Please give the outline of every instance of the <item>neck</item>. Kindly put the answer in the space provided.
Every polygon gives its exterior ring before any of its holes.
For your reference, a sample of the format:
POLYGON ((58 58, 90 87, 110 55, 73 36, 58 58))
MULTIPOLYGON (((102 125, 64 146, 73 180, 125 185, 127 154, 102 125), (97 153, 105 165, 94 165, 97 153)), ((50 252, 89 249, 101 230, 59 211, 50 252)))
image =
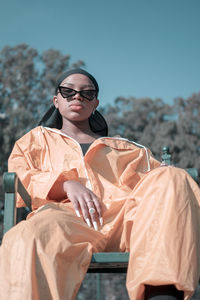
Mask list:
POLYGON ((88 120, 84 121, 71 122, 68 120, 63 120, 63 125, 61 131, 69 136, 73 138, 80 143, 91 143, 96 139, 100 137, 93 132, 90 127, 89 124, 88 120))
POLYGON ((92 132, 89 125, 89 121, 88 120, 72 122, 68 120, 64 119, 63 120, 63 125, 61 130, 65 133, 70 135, 71 134, 75 135, 78 134, 85 133, 89 134, 91 133, 92 135, 92 132))

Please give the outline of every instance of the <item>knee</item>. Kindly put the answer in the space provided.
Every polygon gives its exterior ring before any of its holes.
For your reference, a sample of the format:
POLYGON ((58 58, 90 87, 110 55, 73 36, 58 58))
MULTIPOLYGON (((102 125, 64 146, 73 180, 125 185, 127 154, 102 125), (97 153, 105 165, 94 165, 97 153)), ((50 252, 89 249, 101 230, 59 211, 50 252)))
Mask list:
POLYGON ((20 239, 21 241, 25 240, 30 241, 37 240, 41 240, 45 239, 47 241, 56 230, 58 232, 60 227, 60 232, 62 227, 70 227, 70 218, 66 216, 66 212, 63 216, 63 211, 58 209, 58 210, 48 206, 40 210, 29 218, 20 222, 10 230, 6 233, 5 237, 9 239, 18 240, 20 239))
POLYGON ((162 166, 164 167, 160 167, 153 170, 149 173, 147 178, 150 179, 152 186, 156 186, 164 190, 165 189, 169 190, 169 189, 173 190, 174 189, 178 190, 181 186, 182 189, 186 187, 188 187, 188 185, 192 185, 194 184, 190 181, 194 181, 192 179, 184 169, 179 168, 171 166, 162 166))

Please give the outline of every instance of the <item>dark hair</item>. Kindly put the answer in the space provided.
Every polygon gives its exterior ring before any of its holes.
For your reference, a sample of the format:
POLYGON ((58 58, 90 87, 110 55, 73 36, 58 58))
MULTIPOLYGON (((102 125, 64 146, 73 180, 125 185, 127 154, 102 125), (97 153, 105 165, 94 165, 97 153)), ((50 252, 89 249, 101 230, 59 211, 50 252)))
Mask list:
POLYGON ((57 95, 57 90, 63 80, 69 76, 73 74, 82 74, 88 77, 92 82, 94 86, 97 93, 97 97, 99 92, 99 87, 97 82, 96 80, 91 74, 84 70, 79 68, 75 68, 77 69, 73 69, 65 72, 59 76, 56 82, 55 88, 55 92, 57 95))
MULTIPOLYGON (((51 106, 41 119, 38 125, 54 128, 61 129, 62 127, 62 117, 58 109, 56 109, 54 105, 51 105, 51 106)), ((89 124, 92 131, 102 136, 107 136, 108 134, 108 127, 106 121, 102 115, 96 109, 95 111, 89 118, 89 124)), ((78 68, 79 69, 73 69, 65 72, 59 76, 56 82, 55 90, 55 94, 57 94, 57 90, 62 81, 67 77, 73 74, 82 74, 88 77, 92 82, 93 83, 98 95, 99 89, 99 88, 98 84, 96 80, 91 74, 86 71, 82 69, 78 68)))

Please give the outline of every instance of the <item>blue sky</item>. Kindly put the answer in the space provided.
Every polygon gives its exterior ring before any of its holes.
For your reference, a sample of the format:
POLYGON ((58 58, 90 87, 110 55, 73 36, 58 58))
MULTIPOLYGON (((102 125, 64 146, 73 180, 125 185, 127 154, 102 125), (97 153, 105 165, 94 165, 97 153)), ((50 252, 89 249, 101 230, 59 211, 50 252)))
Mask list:
POLYGON ((85 62, 87 70, 95 76, 100 86, 100 101, 103 106, 114 101, 117 96, 161 98, 165 101, 171 103, 174 98, 180 96, 186 98, 200 91, 200 0, 98 0, 62 0, 52 1, 33 0, 1 1, 0 18, 0 49, 7 45, 14 46, 21 43, 26 43, 40 52, 53 48, 71 56, 71 62, 81 59, 85 62))

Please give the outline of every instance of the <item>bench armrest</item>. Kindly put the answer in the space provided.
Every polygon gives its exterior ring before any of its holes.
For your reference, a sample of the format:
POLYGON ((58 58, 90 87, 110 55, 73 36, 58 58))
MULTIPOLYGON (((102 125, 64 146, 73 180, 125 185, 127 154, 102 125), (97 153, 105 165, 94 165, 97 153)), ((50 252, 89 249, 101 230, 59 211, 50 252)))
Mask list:
MULTIPOLYGON (((162 154, 161 156, 162 160, 162 164, 165 165, 173 165, 172 159, 172 155, 171 154, 168 146, 164 146, 162 149, 162 154)), ((198 180, 199 182, 198 170, 195 168, 186 168, 185 171, 198 183, 199 183, 198 180)))
POLYGON ((31 198, 27 191, 21 182, 19 178, 16 173, 12 172, 5 172, 3 178, 4 190, 5 196, 4 217, 4 234, 11 228, 16 224, 17 211, 16 206, 16 201, 17 193, 19 193, 22 198, 29 209, 31 212, 31 198))
POLYGON ((195 168, 186 168, 185 171, 187 171, 190 176, 198 183, 198 170, 195 168))

